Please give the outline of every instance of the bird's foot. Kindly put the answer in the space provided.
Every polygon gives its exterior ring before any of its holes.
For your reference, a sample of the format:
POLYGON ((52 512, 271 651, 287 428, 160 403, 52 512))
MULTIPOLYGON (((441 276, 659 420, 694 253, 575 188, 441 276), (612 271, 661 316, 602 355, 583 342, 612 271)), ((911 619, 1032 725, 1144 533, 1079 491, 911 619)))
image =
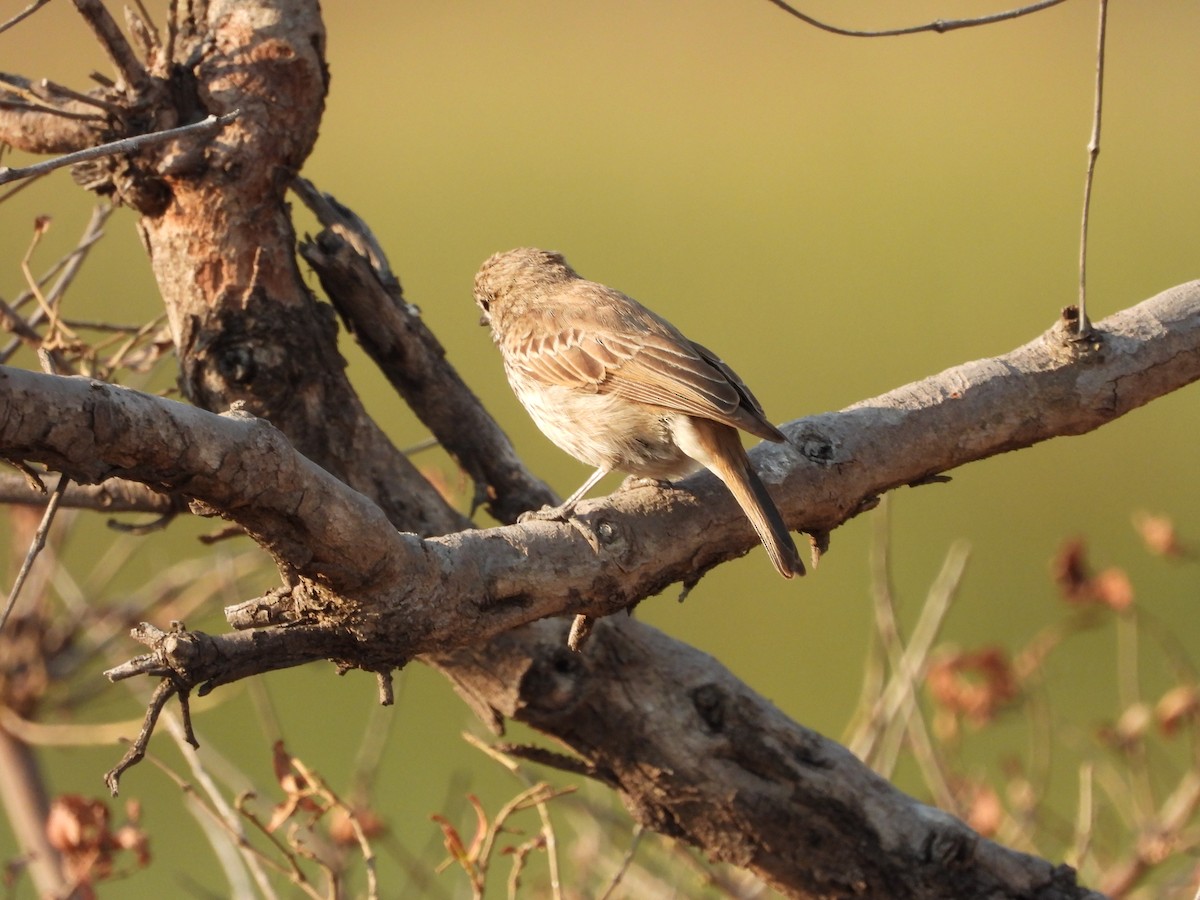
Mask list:
POLYGON ((570 521, 576 504, 563 504, 558 506, 546 506, 536 510, 530 510, 520 514, 517 519, 518 523, 525 523, 533 521, 551 521, 566 522, 570 521))
POLYGON ((644 488, 655 488, 666 491, 669 491, 677 487, 676 483, 663 479, 641 476, 630 475, 620 485, 619 490, 622 491, 644 488))
POLYGON ((582 536, 598 555, 601 551, 600 541, 594 531, 584 522, 575 517, 573 513, 577 504, 568 502, 556 507, 547 506, 537 510, 532 510, 521 514, 518 518, 518 523, 522 524, 535 521, 543 521, 562 522, 568 524, 582 536))

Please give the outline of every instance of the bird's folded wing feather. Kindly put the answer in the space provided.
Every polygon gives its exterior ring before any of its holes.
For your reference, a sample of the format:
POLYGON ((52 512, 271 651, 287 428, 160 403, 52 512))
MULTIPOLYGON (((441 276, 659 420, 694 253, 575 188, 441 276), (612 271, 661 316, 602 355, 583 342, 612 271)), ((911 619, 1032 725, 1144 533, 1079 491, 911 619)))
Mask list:
POLYGON ((771 440, 782 440, 782 436, 766 421, 756 400, 736 375, 716 356, 689 341, 654 332, 643 332, 634 337, 625 337, 612 332, 570 327, 509 347, 508 363, 526 376, 544 384, 597 393, 612 393, 622 398, 725 423, 771 440))

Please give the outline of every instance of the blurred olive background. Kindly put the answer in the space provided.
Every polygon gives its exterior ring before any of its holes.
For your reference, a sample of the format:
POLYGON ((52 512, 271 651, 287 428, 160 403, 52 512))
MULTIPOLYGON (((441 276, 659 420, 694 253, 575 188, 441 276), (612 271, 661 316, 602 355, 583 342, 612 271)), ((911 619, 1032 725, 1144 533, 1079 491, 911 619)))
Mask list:
MULTIPOLYGON (((1077 295, 1078 227, 1093 96, 1097 4, 1076 0, 1025 19, 947 34, 861 40, 817 32, 760 1, 326 4, 331 87, 320 140, 303 173, 367 220, 455 365, 509 432, 526 461, 564 495, 588 473, 542 438, 512 397, 470 296, 473 273, 490 252, 528 244, 561 250, 581 273, 635 296, 729 360, 778 422, 845 406, 968 360, 1003 353, 1039 335, 1077 295)), ((1130 524, 1139 509, 1173 516, 1184 540, 1200 549, 1199 392, 1191 387, 1092 433, 974 464, 954 473, 952 483, 899 491, 890 498, 894 586, 910 625, 951 543, 962 538, 973 547, 967 576, 944 638, 966 648, 994 643, 1014 651, 1066 612, 1049 578, 1049 562, 1066 538, 1084 537, 1095 565, 1125 568, 1139 606, 1200 661, 1198 566, 1148 556, 1130 524)), ((1200 6, 1145 0, 1111 9, 1102 143, 1093 202, 1088 287, 1094 320, 1197 276, 1200 120, 1200 6)), ((798 721, 836 737, 852 714, 870 633, 869 557, 871 515, 840 528, 818 570, 797 583, 777 579, 760 550, 709 575, 680 606, 673 591, 640 605, 637 616, 712 654, 798 721)), ((471 833, 463 795, 474 790, 493 812, 518 785, 457 735, 479 727, 443 681, 415 664, 399 676, 396 708, 378 716, 372 678, 319 665, 263 678, 289 749, 344 789, 365 729, 392 729, 371 798, 399 843, 418 855, 441 843, 429 813, 446 812, 471 833)), ((157 864, 102 894, 139 897, 201 885, 218 895, 226 891, 204 838, 164 774, 146 764, 125 776, 123 794, 141 800, 157 864)), ((1055 741, 1062 752, 1104 756, 1091 735, 1119 712, 1112 625, 1076 639, 1049 663, 1055 741)), ((73 315, 139 322, 160 308, 130 212, 119 209, 66 303, 73 315)), ((53 214, 54 225, 33 256, 37 272, 73 246, 93 204, 61 171, 0 206, 0 294, 16 295, 35 215, 53 214)), ((109 69, 70 5, 55 3, 0 38, 4 69, 85 89, 87 71, 109 69)), ((236 684, 197 707, 201 741, 271 793, 269 748, 250 689, 236 684)), ((183 554, 225 558, 247 547, 202 548, 194 539, 214 523, 181 523, 145 539, 97 603, 113 603, 183 554)), ((1006 4, 809 1, 803 10, 845 26, 869 28, 980 14, 1006 4)), ((369 408, 403 447, 427 435, 348 339, 342 345, 369 408)), ((101 775, 120 754, 119 747, 47 750, 51 789, 102 795, 101 775)), ((997 764, 1026 753, 1029 729, 1012 720, 971 750, 975 773, 1002 785, 997 764)), ((77 711, 81 721, 137 719, 140 702, 119 686, 77 711)), ((87 571, 111 539, 99 521, 86 524, 66 547, 67 562, 87 571)), ((273 584, 267 570, 233 585, 193 627, 223 628, 219 607, 273 584)), ((1063 820, 1074 817, 1075 763, 1067 757, 1052 786, 1063 820)), ((1139 663, 1148 700, 1173 682, 1150 644, 1139 663)), ((385 896, 398 896, 404 878, 384 852, 385 896)), ((417 460, 459 484, 449 460, 429 452, 417 460)), ((156 735, 151 750, 185 771, 166 736, 156 735)), ((438 876, 448 895, 463 888, 460 873, 438 876)), ((11 832, 0 829, 0 854, 14 854, 11 832)), ((300 232, 316 226, 298 210, 300 232)))

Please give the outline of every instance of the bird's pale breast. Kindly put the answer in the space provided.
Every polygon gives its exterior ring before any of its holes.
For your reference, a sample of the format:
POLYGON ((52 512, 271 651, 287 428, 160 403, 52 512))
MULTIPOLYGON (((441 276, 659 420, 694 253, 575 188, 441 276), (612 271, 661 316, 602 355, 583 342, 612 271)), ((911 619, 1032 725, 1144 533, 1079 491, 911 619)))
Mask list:
POLYGON ((672 437, 672 419, 680 414, 628 401, 613 395, 535 382, 520 371, 506 367, 509 380, 517 397, 543 433, 560 448, 586 464, 659 480, 677 478, 696 470, 697 464, 677 447, 672 437))

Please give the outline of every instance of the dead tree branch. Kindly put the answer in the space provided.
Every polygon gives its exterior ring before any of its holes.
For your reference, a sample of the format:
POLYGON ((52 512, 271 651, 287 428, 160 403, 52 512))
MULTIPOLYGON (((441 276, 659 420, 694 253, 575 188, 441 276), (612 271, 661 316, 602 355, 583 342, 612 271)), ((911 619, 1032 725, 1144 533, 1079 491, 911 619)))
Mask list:
POLYGON ((624 616, 601 621, 584 655, 565 649, 566 621, 549 619, 521 633, 499 636, 494 647, 462 650, 430 660, 453 678, 459 692, 486 715, 512 718, 554 735, 580 755, 600 779, 615 786, 634 818, 644 826, 704 848, 711 856, 750 869, 790 897, 949 900, 978 897, 1030 900, 1101 900, 1100 896, 1076 885, 1073 870, 986 841, 953 816, 924 805, 896 790, 840 745, 791 721, 706 654, 624 616))
MULTIPOLYGON (((79 123, 79 148, 128 133, 125 119, 148 131, 240 109, 244 114, 211 142, 147 148, 87 182, 135 208, 179 354, 185 395, 200 408, 224 411, 237 401, 281 430, 246 415, 220 416, 91 381, 0 371, 0 454, 43 462, 85 482, 116 476, 197 498, 198 507, 240 523, 280 561, 286 587, 229 611, 238 632, 215 636, 145 632, 151 652, 113 675, 155 673, 185 691, 320 657, 380 672, 425 652, 493 726, 511 715, 571 745, 595 771, 610 773, 637 819, 753 870, 794 896, 1071 898, 1088 896, 1064 869, 996 847, 857 772, 846 753, 811 738, 702 653, 663 643, 653 630, 623 616, 601 622, 586 655, 564 649, 565 623, 549 620, 509 630, 541 617, 586 611, 601 616, 751 548, 755 539, 714 479, 697 476, 675 492, 643 487, 582 505, 577 528, 550 522, 445 535, 467 526, 371 422, 345 376, 332 312, 313 301, 295 263, 295 236, 283 195, 316 140, 328 79, 319 9, 313 0, 213 0, 179 9, 145 97, 105 93, 118 106, 99 136, 79 123), (663 716, 644 715, 650 696, 663 716)), ((777 492, 789 523, 822 534, 870 504, 881 492, 993 454, 1093 428, 1197 378, 1198 286, 1193 282, 1104 321, 1095 344, 1072 345, 1061 327, 1004 357, 970 364, 849 409, 792 423, 789 446, 757 450, 756 461, 777 492)), ((141 79, 114 39, 103 38, 130 86, 141 79)), ((22 111, 50 129, 53 113, 22 111)), ((0 139, 10 133, 10 117, 0 105, 0 139)))
POLYGON ((495 519, 508 523, 515 522, 520 512, 560 502, 552 490, 524 468, 510 441, 446 359, 444 349, 424 323, 417 308, 408 303, 370 229, 354 213, 300 178, 293 187, 326 228, 315 238, 301 242, 300 253, 315 270, 327 295, 352 333, 402 397, 475 483, 474 507, 486 505, 495 519))
MULTIPOLYGON (((218 417, 184 404, 93 381, 0 368, 0 450, 14 460, 40 462, 86 484, 117 477, 184 494, 241 526, 272 554, 289 580, 290 592, 253 601, 233 620, 241 629, 262 622, 316 623, 352 633, 360 643, 353 654, 340 645, 327 655, 373 671, 402 664, 416 655, 481 643, 523 623, 563 614, 608 615, 751 549, 756 537, 711 476, 697 475, 676 488, 638 487, 580 505, 576 523, 535 522, 424 539, 394 531, 376 505, 294 451, 281 432, 241 411, 218 417)), ((1089 431, 1200 377, 1200 281, 1179 286, 1099 323, 1094 344, 1079 346, 1067 322, 1002 357, 968 363, 839 412, 787 424, 788 445, 756 447, 754 459, 792 528, 827 533, 895 486, 921 482, 959 465, 1056 437, 1089 431)), ((202 681, 214 676, 192 666, 202 681)), ((260 671, 275 667, 263 657, 260 671)))

